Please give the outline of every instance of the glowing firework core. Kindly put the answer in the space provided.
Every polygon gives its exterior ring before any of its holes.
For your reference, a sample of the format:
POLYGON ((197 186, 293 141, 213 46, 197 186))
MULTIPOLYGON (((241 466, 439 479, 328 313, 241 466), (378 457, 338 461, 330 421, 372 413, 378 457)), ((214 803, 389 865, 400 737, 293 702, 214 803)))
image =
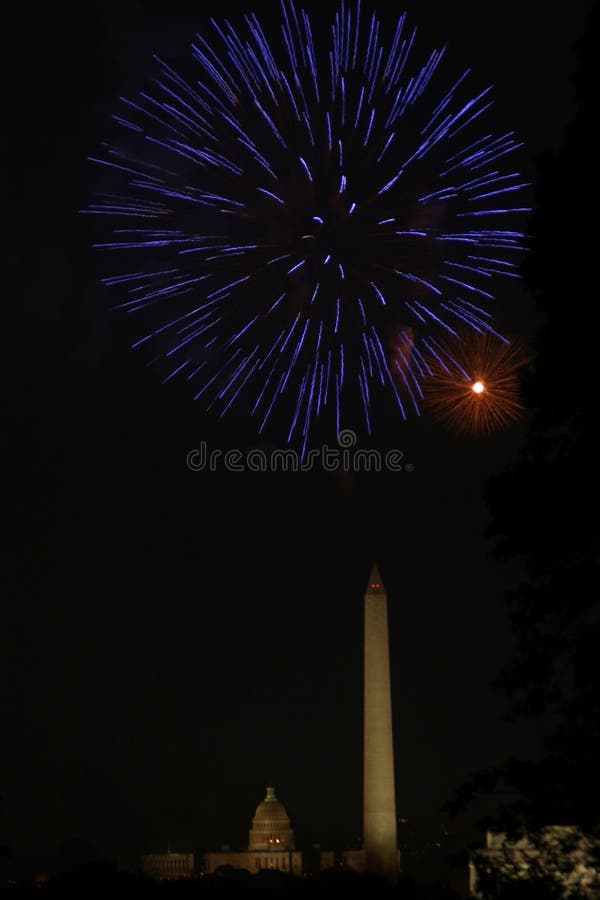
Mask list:
POLYGON ((439 359, 431 375, 425 382, 425 404, 437 418, 458 433, 476 435, 489 434, 504 427, 519 417, 523 409, 520 397, 520 385, 519 370, 527 361, 527 354, 518 346, 491 335, 466 332, 440 346, 439 359), (480 373, 476 381, 468 372, 480 373))

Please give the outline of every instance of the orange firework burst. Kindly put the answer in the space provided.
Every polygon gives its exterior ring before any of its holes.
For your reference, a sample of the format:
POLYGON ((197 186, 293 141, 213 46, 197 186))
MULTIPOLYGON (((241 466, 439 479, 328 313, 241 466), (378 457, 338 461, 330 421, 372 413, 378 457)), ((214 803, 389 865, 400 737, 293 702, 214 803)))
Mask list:
POLYGON ((457 433, 476 436, 493 433, 505 427, 520 416, 524 409, 520 396, 519 370, 529 361, 522 348, 490 334, 466 333, 436 344, 428 362, 432 373, 424 381, 424 404, 436 418, 457 433))

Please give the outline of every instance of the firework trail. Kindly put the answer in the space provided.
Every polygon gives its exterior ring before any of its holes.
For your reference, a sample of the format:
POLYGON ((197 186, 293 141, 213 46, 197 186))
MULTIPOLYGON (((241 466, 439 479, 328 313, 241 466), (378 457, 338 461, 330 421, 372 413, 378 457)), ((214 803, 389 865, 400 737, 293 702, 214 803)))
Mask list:
POLYGON ((480 334, 494 333, 492 311, 497 280, 516 278, 524 236, 514 223, 530 210, 517 199, 526 186, 510 160, 521 145, 512 133, 494 134, 485 122, 492 103, 491 88, 472 89, 469 70, 445 78, 445 49, 435 50, 416 61, 415 32, 402 15, 390 33, 375 13, 341 3, 327 40, 316 40, 309 16, 288 0, 283 0, 280 28, 269 35, 255 14, 246 16, 240 27, 213 20, 211 37, 196 35, 189 61, 178 70, 156 57, 156 74, 150 86, 132 98, 123 98, 115 119, 117 135, 92 161, 106 169, 107 189, 87 209, 112 229, 95 247, 109 252, 113 270, 103 283, 120 293, 117 307, 143 317, 138 341, 163 368, 163 378, 189 381, 195 400, 221 417, 233 408, 252 418, 259 433, 272 429, 306 449, 313 426, 321 419, 335 435, 345 426, 372 433, 374 398, 387 393, 402 418, 419 409, 438 338, 466 327, 480 334))

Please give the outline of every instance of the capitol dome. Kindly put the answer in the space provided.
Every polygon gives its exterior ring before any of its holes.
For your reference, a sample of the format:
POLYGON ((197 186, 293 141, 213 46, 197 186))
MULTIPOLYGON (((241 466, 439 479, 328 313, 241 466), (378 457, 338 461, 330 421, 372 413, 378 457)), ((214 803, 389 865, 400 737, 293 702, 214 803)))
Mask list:
POLYGON ((284 806, 277 798, 273 787, 268 787, 265 799, 258 804, 252 823, 252 827, 249 833, 249 850, 287 850, 294 849, 294 833, 291 827, 290 819, 284 806))

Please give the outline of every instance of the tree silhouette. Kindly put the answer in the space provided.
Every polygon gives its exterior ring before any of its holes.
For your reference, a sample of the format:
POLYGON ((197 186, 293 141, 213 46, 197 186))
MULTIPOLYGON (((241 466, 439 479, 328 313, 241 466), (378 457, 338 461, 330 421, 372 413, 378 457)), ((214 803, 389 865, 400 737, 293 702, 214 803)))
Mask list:
POLYGON ((595 368, 600 317, 597 295, 597 232, 594 224, 600 203, 597 167, 600 151, 597 129, 598 103, 594 86, 595 54, 600 31, 600 5, 590 15, 587 31, 579 46, 579 71, 575 82, 579 108, 560 151, 540 157, 536 211, 531 224, 532 249, 524 269, 525 282, 544 319, 535 343, 536 361, 524 380, 524 395, 531 414, 529 430, 518 461, 488 483, 485 497, 494 522, 489 531, 498 560, 519 560, 526 578, 507 598, 509 619, 514 639, 514 654, 499 675, 498 685, 508 697, 512 717, 541 716, 548 723, 544 754, 538 762, 512 760, 494 770, 479 772, 463 785, 449 808, 456 810, 484 792, 514 791, 515 801, 501 803, 495 826, 518 832, 559 824, 578 824, 590 834, 600 835, 600 666, 597 659, 600 646, 599 485, 597 459, 597 394, 595 368))

